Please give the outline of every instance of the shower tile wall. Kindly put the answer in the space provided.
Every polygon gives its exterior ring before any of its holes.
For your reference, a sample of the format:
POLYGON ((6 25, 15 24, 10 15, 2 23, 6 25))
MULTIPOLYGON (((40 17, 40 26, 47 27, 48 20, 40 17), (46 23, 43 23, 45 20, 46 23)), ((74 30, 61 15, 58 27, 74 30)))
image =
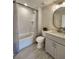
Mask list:
POLYGON ((35 23, 36 13, 32 10, 28 8, 27 8, 24 6, 18 5, 17 3, 17 21, 18 19, 17 24, 17 34, 23 34, 27 33, 34 32, 35 27, 35 23))

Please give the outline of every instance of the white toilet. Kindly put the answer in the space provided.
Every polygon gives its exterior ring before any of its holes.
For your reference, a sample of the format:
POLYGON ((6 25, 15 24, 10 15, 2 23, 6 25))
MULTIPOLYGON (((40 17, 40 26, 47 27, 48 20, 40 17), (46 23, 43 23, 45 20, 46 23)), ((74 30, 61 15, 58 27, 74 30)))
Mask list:
POLYGON ((42 31, 42 36, 38 36, 36 39, 37 44, 37 48, 39 48, 39 49, 43 47, 44 43, 45 36, 44 38, 45 34, 45 33, 46 32, 42 31))

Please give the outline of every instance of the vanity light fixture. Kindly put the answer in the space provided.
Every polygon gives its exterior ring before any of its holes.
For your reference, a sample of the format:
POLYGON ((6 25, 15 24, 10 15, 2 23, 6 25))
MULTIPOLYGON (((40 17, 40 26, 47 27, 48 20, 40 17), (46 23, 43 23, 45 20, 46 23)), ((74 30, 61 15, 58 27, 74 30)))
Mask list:
POLYGON ((26 3, 23 4, 26 6, 28 6, 28 4, 26 3))

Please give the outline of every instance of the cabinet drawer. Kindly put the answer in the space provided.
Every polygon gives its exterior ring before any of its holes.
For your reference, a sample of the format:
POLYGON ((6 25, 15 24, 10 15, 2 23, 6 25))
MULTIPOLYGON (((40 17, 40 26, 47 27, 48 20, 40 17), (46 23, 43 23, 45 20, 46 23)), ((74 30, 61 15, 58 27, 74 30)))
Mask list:
POLYGON ((48 38, 55 41, 56 42, 57 42, 65 46, 65 39, 63 38, 57 37, 53 35, 47 34, 46 33, 46 38, 48 38))

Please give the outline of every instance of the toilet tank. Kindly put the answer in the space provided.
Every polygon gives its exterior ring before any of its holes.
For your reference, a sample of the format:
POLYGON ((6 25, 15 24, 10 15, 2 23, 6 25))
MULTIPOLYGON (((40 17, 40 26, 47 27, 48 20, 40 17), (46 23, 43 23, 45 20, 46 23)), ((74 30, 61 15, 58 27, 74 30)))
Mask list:
POLYGON ((43 31, 42 29, 42 36, 44 36, 45 38, 46 34, 47 31, 43 31))

